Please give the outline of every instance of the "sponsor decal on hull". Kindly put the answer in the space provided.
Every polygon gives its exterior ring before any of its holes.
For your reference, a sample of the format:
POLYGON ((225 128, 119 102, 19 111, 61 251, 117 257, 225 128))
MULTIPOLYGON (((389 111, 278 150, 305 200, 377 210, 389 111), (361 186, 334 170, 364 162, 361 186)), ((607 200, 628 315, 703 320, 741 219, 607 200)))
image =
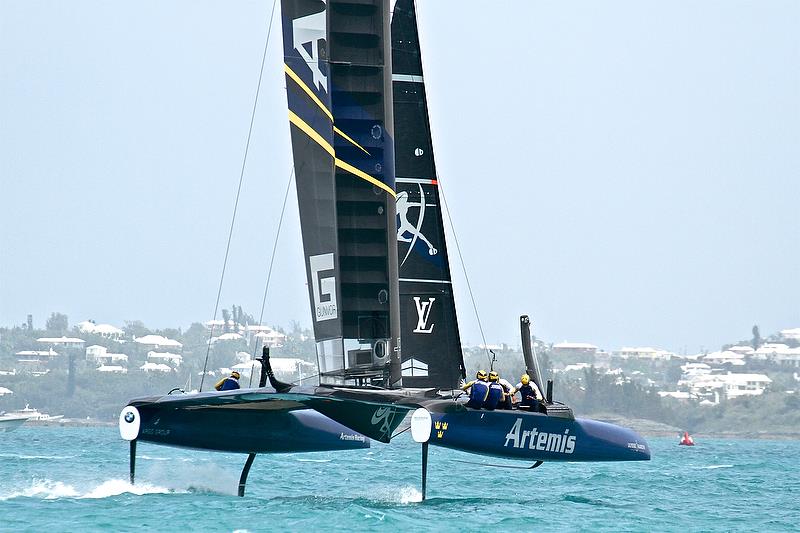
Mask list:
POLYGON ((380 431, 384 436, 389 436, 391 431, 391 425, 394 419, 395 412, 391 406, 384 406, 376 409, 371 419, 372 425, 376 426, 380 424, 380 431))
POLYGON ((523 419, 518 417, 516 421, 509 431, 506 436, 504 447, 511 447, 519 449, 527 448, 533 450, 552 452, 566 454, 570 454, 574 453, 576 442, 576 436, 569 434, 569 429, 565 429, 563 434, 555 433, 540 432, 535 427, 530 430, 523 430, 522 425, 523 419))
POLYGON ((362 435, 354 434, 346 434, 342 432, 339 437, 341 441, 352 441, 365 442, 366 438, 362 435))

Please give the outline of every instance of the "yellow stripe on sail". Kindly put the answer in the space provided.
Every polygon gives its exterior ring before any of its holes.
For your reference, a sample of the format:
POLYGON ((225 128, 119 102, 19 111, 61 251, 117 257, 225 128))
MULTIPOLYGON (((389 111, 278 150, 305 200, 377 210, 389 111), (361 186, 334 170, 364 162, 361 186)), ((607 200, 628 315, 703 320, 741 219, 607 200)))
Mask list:
POLYGON ((333 157, 335 158, 335 152, 333 146, 315 130, 298 116, 289 109, 289 118, 290 122, 299 128, 324 149, 333 157))
POLYGON ((336 166, 380 188, 388 192, 391 196, 396 198, 396 192, 384 183, 351 165, 337 158, 335 161, 336 166))
POLYGON ((368 155, 372 155, 369 152, 354 140, 337 127, 334 125, 333 130, 338 134, 355 146, 360 149, 368 155))
POLYGON ((287 75, 298 84, 301 89, 308 94, 308 95, 332 121, 334 120, 331 112, 317 96, 288 65, 284 64, 284 69, 287 75))
POLYGON ((335 157, 335 151, 332 145, 315 130, 303 120, 289 109, 289 122, 295 125, 330 154, 334 158, 335 166, 340 168, 359 178, 360 178, 388 192, 391 196, 396 198, 396 192, 387 185, 359 169, 342 160, 335 157))

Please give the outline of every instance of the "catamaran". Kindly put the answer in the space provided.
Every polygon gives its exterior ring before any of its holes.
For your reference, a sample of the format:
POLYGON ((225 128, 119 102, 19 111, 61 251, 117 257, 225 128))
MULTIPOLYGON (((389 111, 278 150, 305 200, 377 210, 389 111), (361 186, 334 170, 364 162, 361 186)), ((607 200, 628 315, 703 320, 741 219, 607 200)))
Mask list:
MULTIPOLYGON (((428 446, 432 444, 472 453, 532 462, 530 469, 550 461, 647 461, 651 455, 645 440, 630 429, 575 417, 570 408, 552 399, 552 382, 540 411, 489 411, 466 408, 458 387, 466 375, 460 343, 429 122, 414 0, 282 0, 283 44, 290 128, 306 270, 319 370, 319 387, 297 387, 277 381, 271 373, 268 352, 264 353, 260 386, 254 389, 135 399, 124 408, 119 419, 121 436, 130 442, 133 483, 137 441, 248 454, 238 490, 243 496, 247 475, 257 453, 335 450, 369 446, 370 439, 388 443, 405 417, 411 413, 411 436, 422 445, 422 494, 425 498, 428 446)), ((522 316, 520 326, 527 371, 541 390, 545 390, 530 349, 530 321, 522 316)))

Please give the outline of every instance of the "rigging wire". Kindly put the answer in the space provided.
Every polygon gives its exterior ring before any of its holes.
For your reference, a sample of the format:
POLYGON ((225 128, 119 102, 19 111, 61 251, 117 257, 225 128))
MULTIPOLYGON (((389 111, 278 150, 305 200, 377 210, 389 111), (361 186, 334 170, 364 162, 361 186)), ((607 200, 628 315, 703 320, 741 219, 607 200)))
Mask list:
POLYGON ((467 271, 466 264, 463 257, 459 241, 451 215, 449 208, 449 203, 446 198, 440 175, 437 172, 437 180, 440 192, 447 216, 453 235, 457 251, 474 311, 478 325, 479 330, 483 344, 490 366, 492 363, 492 358, 490 354, 491 350, 489 350, 475 299, 467 271))
POLYGON ((318 378, 319 377, 319 373, 314 375, 306 376, 302 377, 291 383, 294 385, 300 385, 302 381, 304 381, 308 379, 318 378))
MULTIPOLYGON (((485 336, 477 306, 468 276, 465 262, 464 262, 458 238, 449 209, 449 203, 446 201, 445 194, 440 175, 438 171, 436 176, 440 192, 447 216, 453 235, 459 257, 472 303, 482 341, 485 349, 488 361, 491 365, 491 358, 485 336)), ((427 105, 428 119, 428 125, 430 130, 431 140, 431 144, 435 147, 434 136, 434 129, 433 125, 435 122, 430 120, 430 105, 427 105)), ((423 34, 423 29, 419 23, 417 23, 417 29, 420 52, 422 48, 423 34)), ((425 59, 425 55, 420 53, 420 61, 422 65, 422 71, 426 73, 425 59)), ((415 2, 418 22, 420 17, 420 11, 418 2, 415 2)), ((426 101, 428 98, 426 91, 426 101)))
MULTIPOLYGON (((261 63, 257 87, 255 92, 254 101, 241 168, 240 174, 230 227, 215 306, 212 320, 216 320, 229 254, 242 186, 248 153, 249 149, 260 90, 271 32, 275 9, 278 0, 273 1, 261 63)), ((206 374, 211 345, 211 339, 213 335, 213 323, 209 333, 209 340, 205 357, 199 392, 202 392, 204 381, 206 374)))
MULTIPOLYGON (((263 322, 263 317, 265 309, 268 291, 272 274, 275 256, 286 208, 289 193, 291 189, 291 185, 294 175, 294 167, 292 167, 284 196, 283 203, 276 233, 269 265, 267 277, 264 290, 258 325, 261 326, 263 322)), ((254 343, 253 352, 251 357, 251 361, 255 359, 258 343, 254 343)), ((250 377, 248 387, 252 387, 253 375, 253 365, 251 365, 250 377)))

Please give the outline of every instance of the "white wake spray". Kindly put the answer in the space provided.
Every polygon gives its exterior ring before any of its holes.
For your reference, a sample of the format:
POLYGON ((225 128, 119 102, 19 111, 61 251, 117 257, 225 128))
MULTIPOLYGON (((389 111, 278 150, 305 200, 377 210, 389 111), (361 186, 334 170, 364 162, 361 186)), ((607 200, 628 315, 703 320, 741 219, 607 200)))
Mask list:
POLYGON ((0 501, 18 498, 36 498, 50 500, 63 498, 86 499, 96 499, 117 496, 127 493, 136 495, 155 494, 161 494, 179 492, 168 488, 146 483, 131 485, 128 481, 120 479, 113 479, 103 482, 99 485, 86 489, 78 489, 73 485, 58 481, 46 479, 34 479, 30 485, 19 490, 0 495, 0 501))

